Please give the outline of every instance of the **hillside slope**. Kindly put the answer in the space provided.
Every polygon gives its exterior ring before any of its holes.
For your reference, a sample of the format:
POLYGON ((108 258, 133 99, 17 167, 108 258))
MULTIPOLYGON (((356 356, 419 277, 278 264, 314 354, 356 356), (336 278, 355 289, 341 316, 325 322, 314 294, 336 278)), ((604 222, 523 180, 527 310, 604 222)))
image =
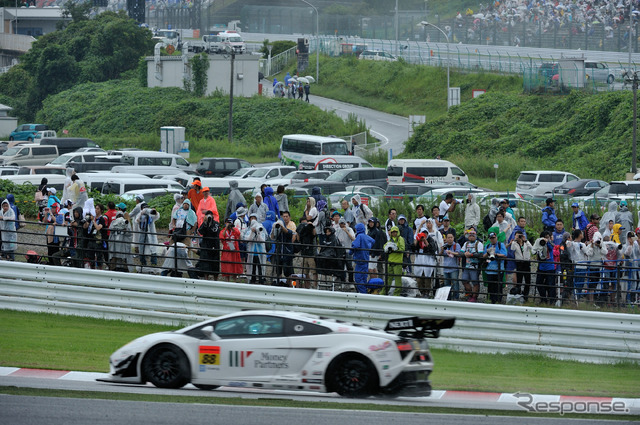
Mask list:
POLYGON ((576 173, 579 177, 598 178, 606 180, 623 179, 631 164, 632 136, 632 92, 612 92, 593 95, 574 92, 566 96, 555 97, 517 94, 489 93, 451 109, 447 115, 428 122, 416 130, 413 136, 406 142, 405 155, 415 157, 433 157, 438 154, 444 157, 456 157, 463 161, 491 162, 493 158, 510 157, 522 164, 548 169, 560 169, 576 173))

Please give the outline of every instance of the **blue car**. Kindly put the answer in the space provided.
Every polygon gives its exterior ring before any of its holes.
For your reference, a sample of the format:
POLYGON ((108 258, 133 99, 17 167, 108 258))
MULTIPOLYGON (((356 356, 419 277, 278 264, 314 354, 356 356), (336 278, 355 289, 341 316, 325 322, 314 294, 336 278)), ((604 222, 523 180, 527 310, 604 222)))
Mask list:
POLYGON ((41 124, 24 124, 17 127, 10 135, 9 140, 14 142, 14 140, 18 141, 22 140, 33 141, 35 134, 39 131, 43 131, 49 129, 47 125, 41 124))

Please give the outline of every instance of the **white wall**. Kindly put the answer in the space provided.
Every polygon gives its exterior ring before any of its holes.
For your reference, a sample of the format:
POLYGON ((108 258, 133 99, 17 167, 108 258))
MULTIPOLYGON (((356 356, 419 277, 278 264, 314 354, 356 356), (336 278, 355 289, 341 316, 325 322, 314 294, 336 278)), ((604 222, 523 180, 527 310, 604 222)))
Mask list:
POLYGON ((10 134, 13 130, 17 128, 18 119, 13 117, 0 117, 0 138, 8 140, 10 134))
MULTIPOLYGON (((147 57, 147 75, 148 87, 184 87, 183 80, 183 63, 181 57, 161 57, 160 63, 157 74, 162 79, 156 77, 156 65, 153 57, 147 57)), ((234 96, 250 97, 258 93, 258 66, 259 56, 246 54, 235 56, 234 67, 234 96), (242 74, 242 79, 238 79, 238 74, 242 74)), ((210 66, 208 72, 208 77, 206 94, 208 95, 218 89, 225 93, 229 93, 230 77, 230 58, 223 55, 209 55, 210 66)))

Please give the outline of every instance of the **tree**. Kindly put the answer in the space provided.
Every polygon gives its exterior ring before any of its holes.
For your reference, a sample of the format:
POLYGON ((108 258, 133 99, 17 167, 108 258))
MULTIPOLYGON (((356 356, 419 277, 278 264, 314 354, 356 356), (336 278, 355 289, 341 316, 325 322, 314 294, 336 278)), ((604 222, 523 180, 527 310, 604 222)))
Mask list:
MULTIPOLYGON (((91 19, 85 19, 81 12, 84 8, 67 2, 71 10, 79 11, 74 19, 66 28, 44 35, 34 42, 30 50, 22 56, 19 66, 35 79, 27 94, 27 115, 21 118, 28 119, 33 118, 46 97, 83 82, 98 82, 120 78, 122 73, 136 68, 140 57, 152 54, 153 48, 152 34, 148 29, 140 27, 122 11, 118 13, 104 12, 91 19)), ((5 76, 0 76, 0 89, 5 81, 5 76)))
POLYGON ((92 2, 85 1, 83 2, 74 2, 73 0, 69 0, 63 4, 62 16, 66 18, 71 17, 72 21, 76 22, 85 20, 89 20, 91 15, 94 10, 94 6, 92 2))

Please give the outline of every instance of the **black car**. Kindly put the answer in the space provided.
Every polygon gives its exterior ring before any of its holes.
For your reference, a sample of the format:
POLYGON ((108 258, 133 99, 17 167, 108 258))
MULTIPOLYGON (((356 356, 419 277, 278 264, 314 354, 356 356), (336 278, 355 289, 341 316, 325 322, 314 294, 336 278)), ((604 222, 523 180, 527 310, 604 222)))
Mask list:
POLYGON ((202 158, 198 163, 195 170, 197 174, 207 177, 224 177, 229 175, 240 168, 250 168, 254 166, 245 160, 234 158, 202 158))
POLYGON ((570 181, 554 189, 554 195, 559 195, 571 197, 580 196, 589 196, 605 187, 609 185, 607 182, 593 179, 580 179, 576 180, 570 181))
POLYGON ((312 183, 300 184, 294 185, 303 188, 310 188, 315 186, 320 187, 323 194, 329 194, 345 190, 346 187, 358 184, 371 185, 380 187, 384 189, 387 185, 387 170, 382 168, 365 167, 361 168, 343 169, 335 172, 325 180, 312 183))

